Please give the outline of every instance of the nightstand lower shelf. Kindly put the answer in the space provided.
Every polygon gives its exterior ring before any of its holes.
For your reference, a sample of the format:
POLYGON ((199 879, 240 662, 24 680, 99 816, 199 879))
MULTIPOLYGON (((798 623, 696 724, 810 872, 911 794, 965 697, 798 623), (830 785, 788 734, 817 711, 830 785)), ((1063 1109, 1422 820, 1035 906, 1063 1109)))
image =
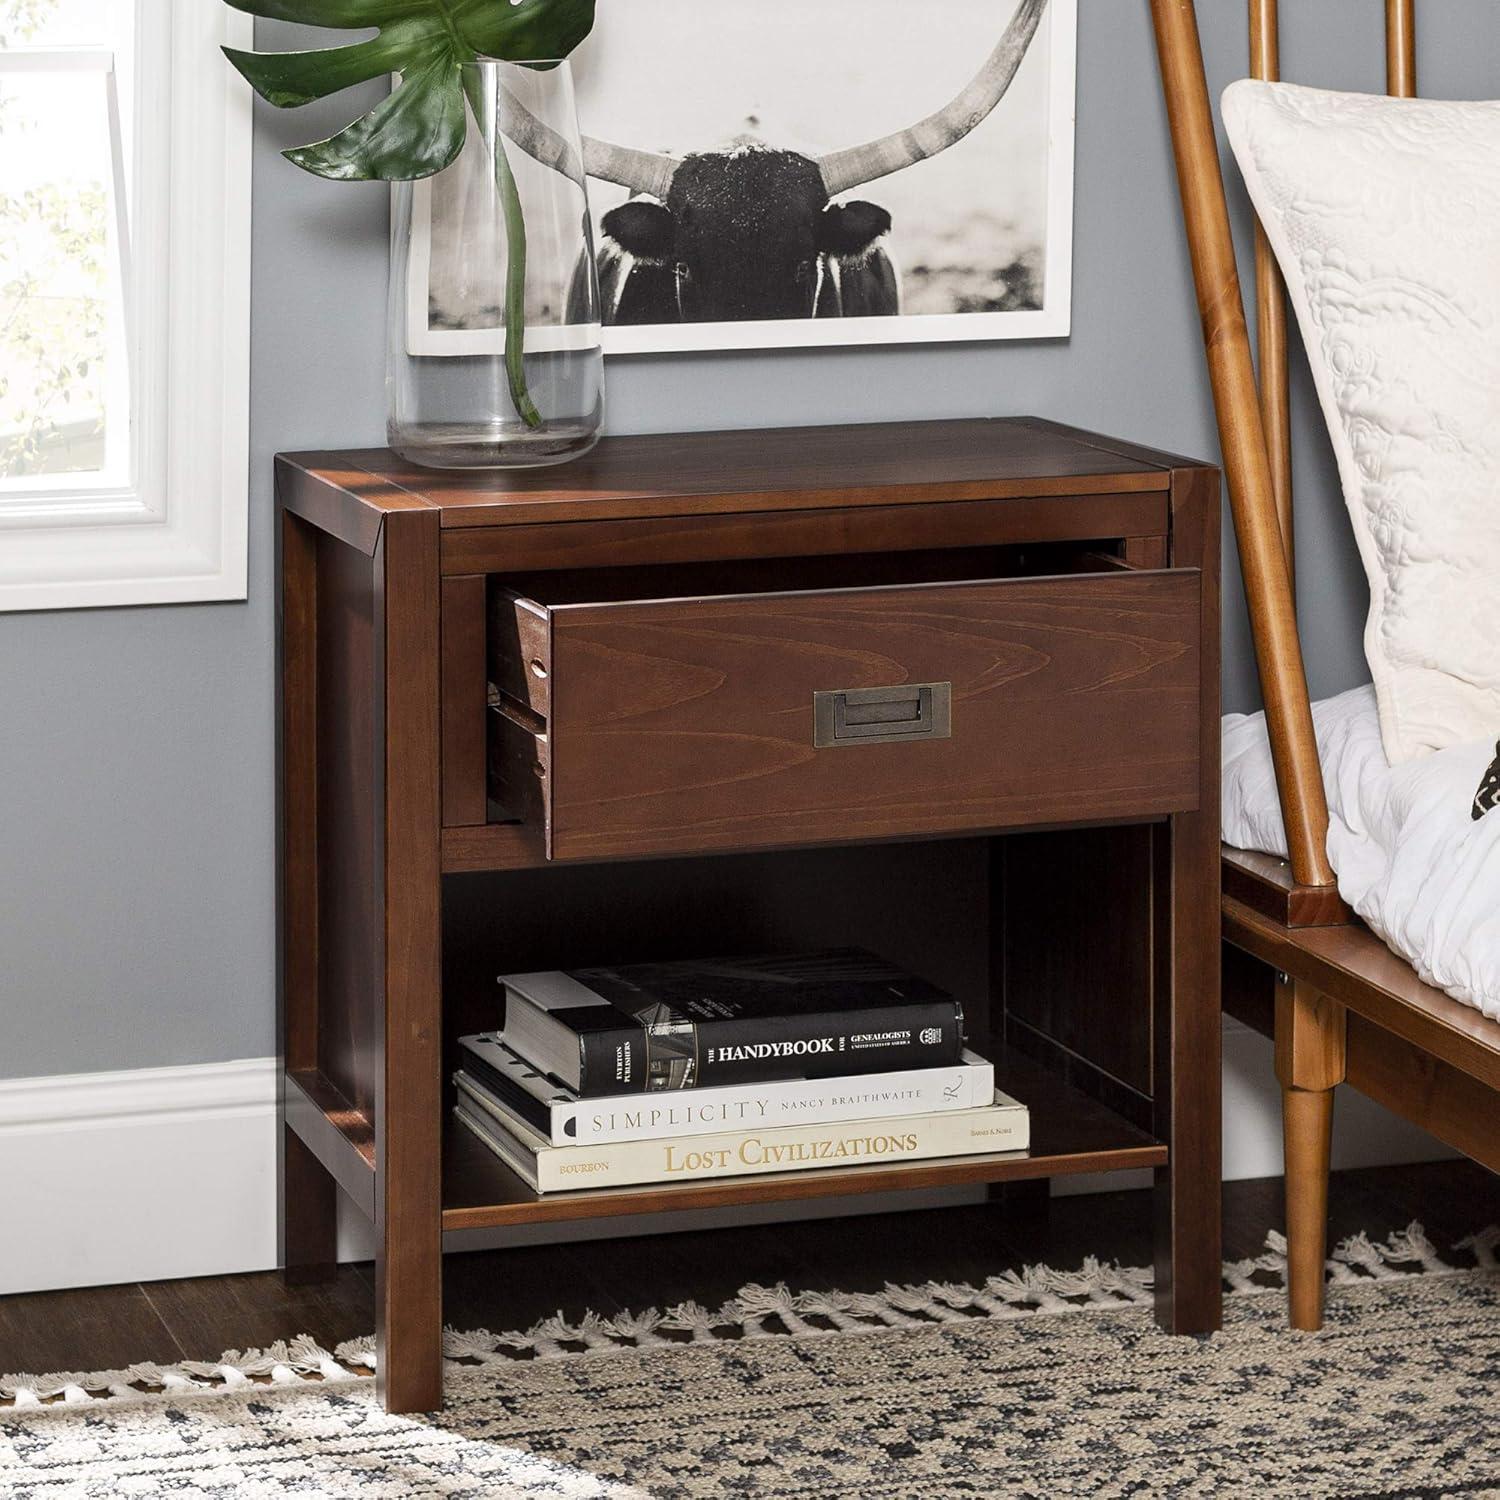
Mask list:
POLYGON ((1030 1107, 1032 1146, 1027 1152, 918 1161, 539 1195, 469 1132, 450 1119, 445 1130, 443 1173, 443 1227, 451 1249, 454 1233, 529 1224, 802 1200, 878 1192, 996 1183, 1077 1174, 1165 1166, 1169 1149, 1101 1104, 1024 1059, 1015 1056, 997 1069, 997 1086, 1030 1107))

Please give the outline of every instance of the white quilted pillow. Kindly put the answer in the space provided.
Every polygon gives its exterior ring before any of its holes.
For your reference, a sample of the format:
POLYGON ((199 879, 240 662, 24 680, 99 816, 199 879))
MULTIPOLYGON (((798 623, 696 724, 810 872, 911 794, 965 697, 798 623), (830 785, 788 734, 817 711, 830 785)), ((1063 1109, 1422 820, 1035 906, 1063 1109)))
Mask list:
POLYGON ((1500 102, 1401 100, 1244 80, 1224 92, 1223 113, 1229 139, 1286 279, 1330 433, 1372 597, 1364 645, 1377 694, 1383 746, 1392 765, 1500 728, 1500 102))

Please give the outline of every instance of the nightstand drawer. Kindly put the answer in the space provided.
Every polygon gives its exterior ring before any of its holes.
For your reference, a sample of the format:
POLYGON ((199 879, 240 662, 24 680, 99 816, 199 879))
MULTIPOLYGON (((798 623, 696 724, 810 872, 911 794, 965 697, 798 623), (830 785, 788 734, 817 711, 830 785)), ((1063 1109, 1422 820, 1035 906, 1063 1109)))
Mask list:
POLYGON ((1149 816, 1193 809, 1198 799, 1200 580, 1195 570, 1134 572, 1109 557, 1016 555, 997 564, 1013 575, 782 591, 738 592, 735 569, 596 574, 599 597, 590 597, 589 574, 557 575, 494 586, 491 601, 490 793, 512 816, 544 825, 550 858, 590 859, 916 836, 1149 816))

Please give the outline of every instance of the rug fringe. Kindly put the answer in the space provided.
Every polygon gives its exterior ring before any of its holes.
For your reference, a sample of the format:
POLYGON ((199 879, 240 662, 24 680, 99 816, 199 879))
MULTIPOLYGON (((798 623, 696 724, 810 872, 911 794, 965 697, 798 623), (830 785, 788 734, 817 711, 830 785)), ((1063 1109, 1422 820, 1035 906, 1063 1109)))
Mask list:
MULTIPOLYGON (((851 1293, 750 1284, 716 1311, 688 1300, 667 1310, 625 1311, 608 1318, 590 1312, 572 1323, 559 1312, 524 1331, 444 1330, 444 1358, 468 1365, 572 1358, 605 1352, 736 1338, 812 1337, 1138 1306, 1152 1299, 1152 1272, 1089 1258, 1074 1272, 1038 1265, 988 1278, 983 1286, 945 1282, 885 1286, 880 1293, 851 1293)), ((208 1395, 252 1385, 287 1385, 310 1381, 357 1385, 376 1368, 375 1340, 369 1337, 342 1342, 331 1353, 305 1335, 258 1350, 228 1351, 217 1360, 174 1365, 138 1364, 122 1370, 0 1377, 0 1396, 18 1410, 50 1405, 208 1395)), ((1500 1269, 1500 1226, 1491 1226, 1457 1242, 1453 1249, 1470 1257, 1470 1265, 1444 1261, 1419 1223, 1376 1243, 1360 1232, 1338 1244, 1327 1259, 1329 1282, 1343 1284, 1500 1269)), ((1224 1282, 1230 1295, 1262 1294, 1285 1288, 1286 1239, 1272 1230, 1261 1255, 1223 1265, 1224 1282)))
MULTIPOLYGON (((344 1345, 337 1354, 324 1350, 310 1336, 300 1335, 289 1342, 276 1342, 263 1350, 229 1351, 211 1362, 188 1361, 168 1366, 142 1362, 122 1370, 56 1373, 44 1375, 19 1374, 0 1378, 0 1398, 9 1398, 17 1409, 55 1403, 74 1404, 101 1399, 124 1401, 218 1393, 248 1385, 291 1385, 314 1379, 327 1383, 354 1383, 367 1378, 349 1365, 366 1361, 340 1358, 344 1345)), ((372 1339, 368 1365, 373 1369, 373 1343, 372 1339)))

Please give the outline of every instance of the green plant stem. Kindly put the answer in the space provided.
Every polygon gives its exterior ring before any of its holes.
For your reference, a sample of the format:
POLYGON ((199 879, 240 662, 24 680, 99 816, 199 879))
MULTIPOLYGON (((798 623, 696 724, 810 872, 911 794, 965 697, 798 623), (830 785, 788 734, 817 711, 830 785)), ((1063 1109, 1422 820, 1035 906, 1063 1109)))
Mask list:
POLYGON ((502 138, 497 131, 494 146, 496 184, 500 195, 507 236, 505 356, 509 389, 514 403, 526 426, 540 428, 543 420, 529 393, 524 360, 526 287, 527 283, 527 239, 523 208, 514 174, 509 165, 502 138))
POLYGON ((525 425, 534 429, 542 426, 543 420, 530 395, 524 363, 527 244, 524 212, 514 174, 508 163, 502 135, 484 99, 482 89, 470 86, 467 81, 465 85, 475 122, 492 154, 495 179, 506 227, 507 252, 505 316, 505 360, 510 396, 525 425))

